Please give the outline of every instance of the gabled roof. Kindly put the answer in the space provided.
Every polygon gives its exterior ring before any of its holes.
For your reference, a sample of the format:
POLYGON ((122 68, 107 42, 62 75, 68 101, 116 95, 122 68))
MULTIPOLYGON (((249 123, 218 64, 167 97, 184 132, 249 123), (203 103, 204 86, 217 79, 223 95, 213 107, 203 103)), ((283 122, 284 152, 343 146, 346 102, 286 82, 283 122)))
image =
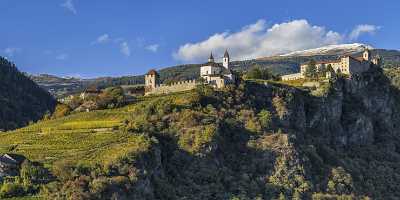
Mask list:
MULTIPOLYGON (((315 64, 325 64, 334 63, 338 63, 342 61, 339 60, 329 60, 325 61, 316 61, 315 64)), ((308 65, 309 63, 310 62, 306 62, 302 64, 300 65, 308 65)))
POLYGON ((204 64, 200 67, 210 66, 220 68, 221 72, 221 76, 222 75, 232 74, 232 73, 231 69, 228 69, 221 65, 221 64, 213 62, 208 62, 204 64))
POLYGON ((334 63, 338 63, 342 61, 338 60, 329 60, 327 61, 320 61, 315 63, 318 64, 325 64, 334 63))
POLYGON ((84 90, 85 93, 97 93, 95 94, 101 93, 101 90, 100 90, 95 87, 90 87, 84 90))
POLYGON ((213 62, 206 62, 208 63, 203 63, 205 64, 201 65, 201 67, 206 66, 220 67, 221 66, 217 63, 213 62))
POLYGON ((350 55, 344 56, 341 58, 348 57, 353 60, 360 62, 361 62, 365 61, 363 57, 356 57, 350 55))
POLYGON ((0 156, 0 163, 2 163, 10 165, 17 165, 22 163, 26 158, 24 156, 13 154, 5 154, 0 156))

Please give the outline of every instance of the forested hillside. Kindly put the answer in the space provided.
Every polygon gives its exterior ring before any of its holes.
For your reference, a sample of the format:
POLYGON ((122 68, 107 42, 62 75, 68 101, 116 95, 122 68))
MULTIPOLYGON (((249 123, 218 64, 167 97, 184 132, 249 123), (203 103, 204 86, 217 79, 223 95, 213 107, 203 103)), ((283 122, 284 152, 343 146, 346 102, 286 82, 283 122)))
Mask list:
MULTIPOLYGON (((244 81, 238 85, 219 91, 206 87, 200 87, 193 91, 160 96, 140 98, 138 102, 122 108, 74 114, 69 116, 40 122, 19 130, 2 135, 0 142, 0 153, 10 152, 24 155, 34 161, 39 161, 50 169, 49 182, 42 183, 41 196, 50 199, 233 199, 237 200, 260 199, 400 199, 400 151, 400 133, 397 127, 400 122, 399 73, 395 70, 385 70, 375 67, 361 76, 355 76, 352 80, 339 78, 316 89, 308 90, 270 81, 244 81)), ((40 188, 34 185, 26 185, 16 182, 15 187, 40 188)))
POLYGON ((0 123, 0 129, 7 130, 13 129, 27 125, 30 122, 36 121, 42 118, 46 113, 50 113, 54 108, 56 102, 55 101, 48 92, 42 89, 34 82, 28 78, 16 68, 14 64, 5 59, 0 57, 0 123))

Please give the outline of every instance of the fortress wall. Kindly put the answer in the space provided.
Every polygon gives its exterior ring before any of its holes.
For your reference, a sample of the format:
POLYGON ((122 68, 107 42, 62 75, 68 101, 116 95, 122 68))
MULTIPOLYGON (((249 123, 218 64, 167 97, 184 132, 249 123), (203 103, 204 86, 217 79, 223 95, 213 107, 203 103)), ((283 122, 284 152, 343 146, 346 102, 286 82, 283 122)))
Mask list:
POLYGON ((157 87, 146 93, 146 95, 155 94, 166 94, 170 93, 175 92, 185 91, 194 89, 198 83, 194 80, 188 80, 190 81, 185 81, 175 82, 170 85, 162 84, 157 85, 157 87))

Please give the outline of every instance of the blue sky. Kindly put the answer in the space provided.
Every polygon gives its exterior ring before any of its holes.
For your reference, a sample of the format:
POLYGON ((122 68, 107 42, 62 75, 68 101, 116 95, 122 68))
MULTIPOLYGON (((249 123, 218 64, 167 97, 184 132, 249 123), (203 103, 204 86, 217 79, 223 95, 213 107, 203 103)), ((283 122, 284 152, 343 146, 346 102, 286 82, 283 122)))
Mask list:
POLYGON ((0 22, 2 26, 0 33, 0 54, 15 62, 20 70, 34 74, 45 73, 63 76, 72 76, 89 77, 131 75, 142 74, 153 67, 157 69, 178 64, 202 62, 212 49, 218 57, 227 48, 231 51, 234 59, 244 59, 286 53, 290 51, 323 46, 330 44, 351 43, 355 42, 366 43, 378 48, 399 49, 400 31, 398 20, 400 16, 400 2, 396 1, 377 2, 372 0, 354 1, 337 0, 333 1, 309 0, 305 1, 287 0, 272 1, 260 0, 237 1, 233 0, 170 0, 166 1, 146 0, 120 0, 116 1, 104 0, 0 0, 0 22))

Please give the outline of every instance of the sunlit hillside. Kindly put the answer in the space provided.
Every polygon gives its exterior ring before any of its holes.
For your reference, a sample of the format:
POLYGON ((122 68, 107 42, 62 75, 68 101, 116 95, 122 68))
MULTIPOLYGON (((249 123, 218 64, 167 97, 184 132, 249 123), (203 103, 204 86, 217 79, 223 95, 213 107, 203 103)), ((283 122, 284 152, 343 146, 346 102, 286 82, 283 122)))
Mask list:
MULTIPOLYGON (((130 152, 139 151, 141 148, 146 149, 148 144, 143 140, 142 136, 126 133, 122 127, 129 120, 135 120, 135 117, 141 117, 134 115, 135 111, 145 106, 151 102, 161 99, 166 100, 174 97, 176 94, 153 98, 140 98, 138 103, 117 109, 103 110, 73 114, 62 118, 42 121, 14 131, 2 134, 0 142, 0 154, 10 152, 21 154, 32 160, 41 162, 49 165, 57 161, 61 161, 65 160, 74 162, 97 163, 109 162, 130 152)), ((185 101, 179 103, 184 106, 185 101)))

